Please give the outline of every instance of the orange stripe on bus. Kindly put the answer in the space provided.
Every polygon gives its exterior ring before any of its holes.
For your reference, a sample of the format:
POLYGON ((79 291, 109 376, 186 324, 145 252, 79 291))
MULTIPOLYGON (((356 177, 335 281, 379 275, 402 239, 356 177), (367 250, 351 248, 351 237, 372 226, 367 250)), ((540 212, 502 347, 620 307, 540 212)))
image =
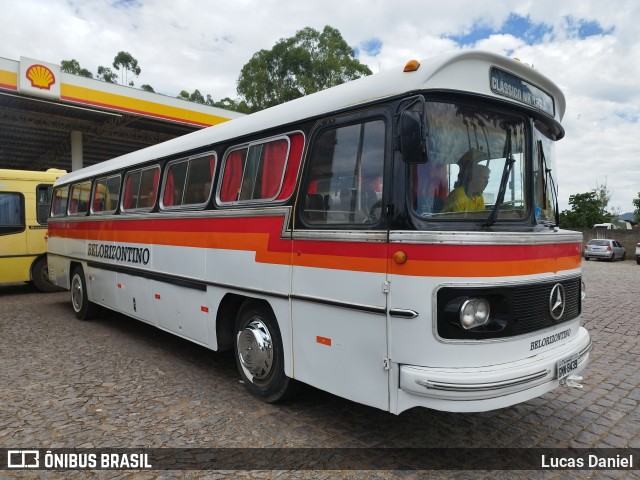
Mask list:
POLYGON ((478 261, 472 262, 466 261, 462 262, 450 261, 408 261, 404 264, 399 265, 390 260, 389 272, 393 275, 412 276, 457 277, 490 277, 527 275, 545 273, 555 273, 562 271, 580 268, 581 262, 581 256, 543 259, 508 261, 496 261, 490 262, 478 261))
POLYGON ((203 223, 167 221, 162 226, 140 221, 123 223, 127 228, 114 228, 117 222, 106 222, 102 225, 73 222, 66 223, 67 229, 55 223, 49 225, 50 236, 81 239, 91 241, 132 243, 253 252, 257 263, 376 273, 388 272, 392 275, 446 277, 488 277, 513 276, 549 273, 581 268, 580 243, 542 245, 538 246, 522 245, 433 245, 403 244, 401 248, 407 252, 408 260, 401 265, 393 261, 392 256, 399 246, 362 242, 331 242, 316 240, 292 240, 280 238, 281 219, 246 219, 244 224, 221 221, 204 228, 203 223), (263 231, 248 231, 248 224, 263 231), (240 227, 240 231, 228 231, 233 227, 240 227))

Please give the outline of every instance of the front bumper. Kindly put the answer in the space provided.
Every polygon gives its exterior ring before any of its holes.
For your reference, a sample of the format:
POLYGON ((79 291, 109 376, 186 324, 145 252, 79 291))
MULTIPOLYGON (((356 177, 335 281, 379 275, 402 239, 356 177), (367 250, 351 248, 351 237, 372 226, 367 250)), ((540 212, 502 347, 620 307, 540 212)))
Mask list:
POLYGON ((398 405, 399 411, 416 406, 422 406, 438 410, 462 412, 474 412, 491 410, 508 406, 534 398, 554 389, 559 385, 556 368, 558 361, 577 352, 579 353, 578 367, 574 374, 583 370, 588 363, 591 340, 588 332, 582 326, 575 340, 562 346, 520 361, 499 365, 470 368, 435 368, 406 365, 400 366, 400 391, 398 405))

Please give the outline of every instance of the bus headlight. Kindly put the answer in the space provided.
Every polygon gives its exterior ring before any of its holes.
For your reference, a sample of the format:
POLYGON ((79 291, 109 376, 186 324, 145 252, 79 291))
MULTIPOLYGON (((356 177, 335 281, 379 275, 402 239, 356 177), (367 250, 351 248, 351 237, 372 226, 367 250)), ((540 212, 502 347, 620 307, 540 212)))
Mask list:
POLYGON ((460 324, 465 330, 484 325, 489 321, 490 308, 489 303, 485 298, 470 298, 465 300, 460 307, 459 314, 460 324))

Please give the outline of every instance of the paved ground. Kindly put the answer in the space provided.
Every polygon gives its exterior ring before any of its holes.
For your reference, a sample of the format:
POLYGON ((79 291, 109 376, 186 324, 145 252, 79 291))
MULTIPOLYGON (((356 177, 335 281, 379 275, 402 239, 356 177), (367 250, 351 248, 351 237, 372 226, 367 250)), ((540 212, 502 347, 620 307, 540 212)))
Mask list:
MULTIPOLYGON (((209 351, 117 314, 109 314, 90 322, 77 322, 71 310, 68 293, 40 294, 26 285, 0 286, 0 448, 213 447, 400 447, 538 447, 601 447, 640 448, 640 309, 640 267, 633 261, 611 263, 583 262, 587 294, 582 317, 593 338, 592 361, 584 375, 584 390, 560 389, 525 404, 482 414, 449 414, 417 408, 397 416, 356 404, 307 387, 294 402, 275 406, 263 404, 249 396, 239 382, 233 356, 209 351)), ((512 472, 312 471, 249 472, 165 471, 134 473, 118 471, 84 472, 37 472, 39 477, 58 478, 349 478, 630 478, 640 471, 606 471, 556 472, 512 472)), ((35 472, 0 471, 1 478, 36 478, 35 472)))

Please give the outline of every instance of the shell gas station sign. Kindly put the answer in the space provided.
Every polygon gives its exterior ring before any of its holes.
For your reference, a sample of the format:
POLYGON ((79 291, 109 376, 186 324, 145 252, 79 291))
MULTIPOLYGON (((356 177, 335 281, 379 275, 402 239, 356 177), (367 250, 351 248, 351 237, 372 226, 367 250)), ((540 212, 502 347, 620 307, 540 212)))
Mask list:
POLYGON ((37 96, 56 99, 60 99, 60 67, 57 65, 25 57, 21 57, 20 61, 19 84, 18 86, 20 93, 37 96))
POLYGON ((126 86, 62 72, 59 65, 27 57, 21 56, 19 62, 0 58, 0 91, 7 90, 29 97, 45 98, 61 104, 70 104, 142 116, 152 117, 161 120, 205 127, 221 123, 244 115, 236 112, 186 101, 169 96, 146 91, 126 86))

